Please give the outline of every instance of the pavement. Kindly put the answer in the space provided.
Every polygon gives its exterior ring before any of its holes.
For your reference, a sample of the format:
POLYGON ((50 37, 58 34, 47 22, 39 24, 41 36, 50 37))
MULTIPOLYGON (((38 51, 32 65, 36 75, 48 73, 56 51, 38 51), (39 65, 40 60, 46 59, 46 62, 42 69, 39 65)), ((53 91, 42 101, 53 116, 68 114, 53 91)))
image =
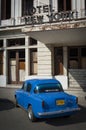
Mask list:
POLYGON ((72 91, 68 90, 66 92, 70 94, 74 95, 78 97, 78 103, 83 106, 86 106, 86 91, 78 90, 79 91, 75 90, 70 90, 72 91))
POLYGON ((0 98, 8 99, 14 102, 15 102, 14 93, 15 95, 16 88, 12 88, 2 87, 0 89, 0 98))
MULTIPOLYGON (((73 130, 86 130, 86 100, 85 98, 86 96, 82 93, 81 92, 78 96, 76 92, 75 94, 79 97, 79 105, 81 109, 78 113, 68 118, 63 118, 65 117, 60 118, 48 119, 37 120, 39 121, 33 123, 28 120, 27 113, 24 111, 19 107, 16 108, 14 103, 15 103, 14 93, 15 93, 16 88, 11 88, 5 87, 7 88, 0 88, 0 130, 35 130, 33 129, 41 130, 45 130, 43 129, 50 130, 68 130, 66 129, 73 130)), ((72 90, 70 93, 73 94, 75 93, 72 90)), ((68 90, 67 93, 69 93, 69 92, 68 90)))

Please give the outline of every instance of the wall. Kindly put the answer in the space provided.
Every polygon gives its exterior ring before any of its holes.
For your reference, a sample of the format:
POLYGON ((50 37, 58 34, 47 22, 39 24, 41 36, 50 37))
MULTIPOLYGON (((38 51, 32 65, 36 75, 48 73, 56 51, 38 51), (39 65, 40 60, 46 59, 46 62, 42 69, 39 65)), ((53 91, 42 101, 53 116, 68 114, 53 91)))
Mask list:
POLYGON ((63 75, 59 75, 54 77, 58 80, 59 80, 64 90, 67 90, 68 88, 68 77, 63 75))
POLYGON ((6 87, 6 76, 2 75, 0 75, 0 87, 6 87))
POLYGON ((52 50, 50 46, 49 45, 47 46, 44 44, 40 42, 38 42, 38 74, 39 76, 43 75, 48 76, 46 75, 51 76, 52 74, 52 56, 51 53, 52 55, 52 50))
POLYGON ((36 78, 40 79, 44 78, 42 79, 50 79, 54 78, 58 80, 61 84, 64 90, 67 90, 68 88, 68 77, 66 76, 47 76, 49 75, 45 76, 47 75, 41 76, 43 75, 37 76, 39 75, 36 75, 32 76, 27 76, 26 75, 25 80, 32 79, 38 79, 36 78))

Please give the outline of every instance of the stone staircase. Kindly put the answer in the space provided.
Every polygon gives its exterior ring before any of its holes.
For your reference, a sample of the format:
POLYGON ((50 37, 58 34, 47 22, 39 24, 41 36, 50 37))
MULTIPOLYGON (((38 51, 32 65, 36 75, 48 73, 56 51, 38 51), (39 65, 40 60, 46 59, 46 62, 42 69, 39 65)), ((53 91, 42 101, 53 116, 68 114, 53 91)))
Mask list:
POLYGON ((79 102, 84 101, 86 102, 86 69, 70 69, 69 72, 69 87, 66 92, 69 92, 67 93, 72 94, 77 96, 79 100, 79 102))
POLYGON ((70 69, 69 72, 69 88, 72 89, 80 89, 84 90, 85 89, 86 91, 86 69, 70 69))

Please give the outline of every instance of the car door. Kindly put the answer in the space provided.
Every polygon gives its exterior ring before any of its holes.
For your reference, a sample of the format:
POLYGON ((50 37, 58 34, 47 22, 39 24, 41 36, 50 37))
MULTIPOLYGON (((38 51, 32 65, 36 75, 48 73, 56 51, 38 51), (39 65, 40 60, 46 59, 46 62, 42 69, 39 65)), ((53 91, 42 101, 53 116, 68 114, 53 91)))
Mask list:
POLYGON ((24 101, 24 97, 23 99, 24 95, 24 94, 26 90, 26 83, 24 82, 21 89, 19 91, 17 95, 18 104, 23 107, 24 101))
POLYGON ((25 88, 23 94, 23 105, 24 109, 27 109, 28 105, 30 101, 30 96, 31 84, 30 83, 26 83, 25 86, 25 88))

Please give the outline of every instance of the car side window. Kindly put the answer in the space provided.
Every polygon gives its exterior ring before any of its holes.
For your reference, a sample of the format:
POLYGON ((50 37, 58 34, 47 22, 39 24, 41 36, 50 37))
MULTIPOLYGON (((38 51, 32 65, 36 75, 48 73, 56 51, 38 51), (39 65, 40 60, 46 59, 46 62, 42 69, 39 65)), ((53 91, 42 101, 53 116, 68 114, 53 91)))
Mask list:
POLYGON ((30 92, 31 88, 31 84, 29 83, 28 82, 26 91, 29 92, 30 92))
POLYGON ((31 88, 31 84, 29 83, 25 83, 24 81, 22 88, 24 91, 29 92, 30 92, 31 88))
POLYGON ((24 81, 22 88, 25 92, 26 91, 27 85, 24 81))

